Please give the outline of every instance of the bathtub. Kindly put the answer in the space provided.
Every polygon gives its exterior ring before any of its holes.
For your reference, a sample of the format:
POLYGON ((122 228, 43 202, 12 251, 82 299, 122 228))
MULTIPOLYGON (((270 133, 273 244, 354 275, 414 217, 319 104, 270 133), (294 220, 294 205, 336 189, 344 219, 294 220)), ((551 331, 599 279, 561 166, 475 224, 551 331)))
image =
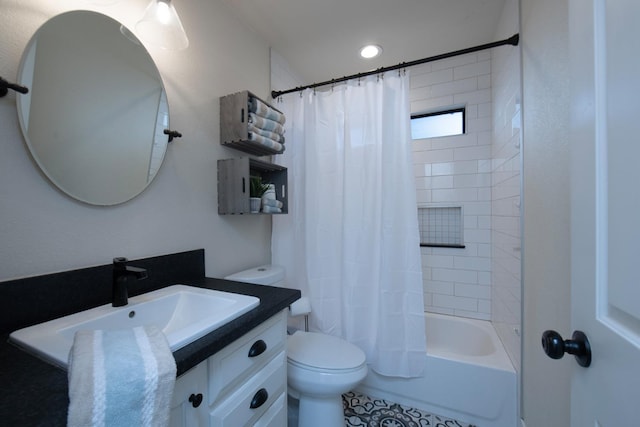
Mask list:
POLYGON ((425 313, 427 348, 424 377, 410 379, 381 376, 370 369, 368 375, 356 390, 374 398, 379 398, 482 427, 514 427, 518 425, 518 383, 516 373, 495 331, 490 322, 437 314, 425 313))

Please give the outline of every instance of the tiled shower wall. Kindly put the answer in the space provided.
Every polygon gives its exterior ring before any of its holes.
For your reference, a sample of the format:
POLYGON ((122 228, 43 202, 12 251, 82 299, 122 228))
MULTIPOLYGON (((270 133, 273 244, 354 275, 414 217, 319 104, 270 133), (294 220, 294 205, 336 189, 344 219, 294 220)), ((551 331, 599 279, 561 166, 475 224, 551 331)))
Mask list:
POLYGON ((491 154, 492 136, 491 51, 474 53, 412 67, 410 97, 412 114, 429 112, 462 106, 466 106, 466 133, 462 135, 417 140, 413 141, 413 158, 417 192, 417 199, 419 207, 432 207, 461 206, 463 217, 463 239, 465 249, 421 247, 425 306, 426 311, 490 320, 491 314, 491 154))
MULTIPOLYGON (((520 227, 521 185, 521 105, 520 48, 505 47, 492 50, 492 59, 493 117, 492 177, 492 321, 517 371, 520 372, 521 354, 520 338, 521 322, 521 231, 520 227)), ((519 26, 518 0, 507 0, 495 36, 496 40, 507 38, 518 32, 519 26)))

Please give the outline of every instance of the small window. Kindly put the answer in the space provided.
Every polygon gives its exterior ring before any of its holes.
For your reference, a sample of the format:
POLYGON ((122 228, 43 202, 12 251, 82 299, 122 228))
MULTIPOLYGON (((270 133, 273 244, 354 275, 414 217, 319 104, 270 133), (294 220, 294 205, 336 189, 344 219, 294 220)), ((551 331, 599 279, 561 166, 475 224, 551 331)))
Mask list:
POLYGON ((411 127, 412 139, 418 139, 457 135, 464 134, 465 130, 465 108, 458 108, 449 110, 426 114, 414 115, 411 118, 411 127))

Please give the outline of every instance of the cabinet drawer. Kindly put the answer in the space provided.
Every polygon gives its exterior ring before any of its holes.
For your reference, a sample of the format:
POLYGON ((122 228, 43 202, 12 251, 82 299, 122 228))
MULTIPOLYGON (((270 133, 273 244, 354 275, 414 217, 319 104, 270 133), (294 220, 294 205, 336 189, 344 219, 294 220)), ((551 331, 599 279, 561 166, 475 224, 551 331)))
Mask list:
POLYGON ((221 397, 222 393, 234 385, 244 382, 248 376, 260 369, 276 354, 284 349, 286 337, 286 309, 270 319, 260 326, 248 333, 213 356, 208 360, 209 376, 209 404, 213 403, 221 397))
POLYGON ((282 427, 287 425, 287 408, 286 401, 287 397, 286 393, 282 393, 260 419, 257 420, 253 425, 253 427, 282 427))
POLYGON ((191 394, 203 394, 206 389, 207 366, 204 361, 191 369, 176 379, 172 399, 171 407, 179 405, 183 402, 188 401, 191 394))
POLYGON ((216 406, 210 414, 210 425, 222 427, 236 427, 245 426, 254 422, 264 414, 286 391, 286 355, 283 350, 270 361, 265 367, 216 406))

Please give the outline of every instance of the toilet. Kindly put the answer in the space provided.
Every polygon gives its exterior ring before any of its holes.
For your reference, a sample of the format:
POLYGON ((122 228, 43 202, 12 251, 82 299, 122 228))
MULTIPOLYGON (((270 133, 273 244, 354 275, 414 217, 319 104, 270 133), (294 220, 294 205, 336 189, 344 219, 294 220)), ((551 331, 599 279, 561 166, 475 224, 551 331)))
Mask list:
MULTIPOLYGON (((341 395, 351 390, 365 378, 368 371, 364 352, 356 346, 340 338, 315 332, 296 331, 287 339, 287 378, 289 395, 299 401, 299 409, 298 418, 300 427, 321 427, 344 426, 344 415, 341 395)), ((283 286, 285 274, 284 267, 275 265, 263 265, 225 277, 225 279, 262 285, 283 286)), ((292 303, 292 309, 296 314, 307 315, 311 312, 305 309, 303 304, 295 309, 292 303)))

